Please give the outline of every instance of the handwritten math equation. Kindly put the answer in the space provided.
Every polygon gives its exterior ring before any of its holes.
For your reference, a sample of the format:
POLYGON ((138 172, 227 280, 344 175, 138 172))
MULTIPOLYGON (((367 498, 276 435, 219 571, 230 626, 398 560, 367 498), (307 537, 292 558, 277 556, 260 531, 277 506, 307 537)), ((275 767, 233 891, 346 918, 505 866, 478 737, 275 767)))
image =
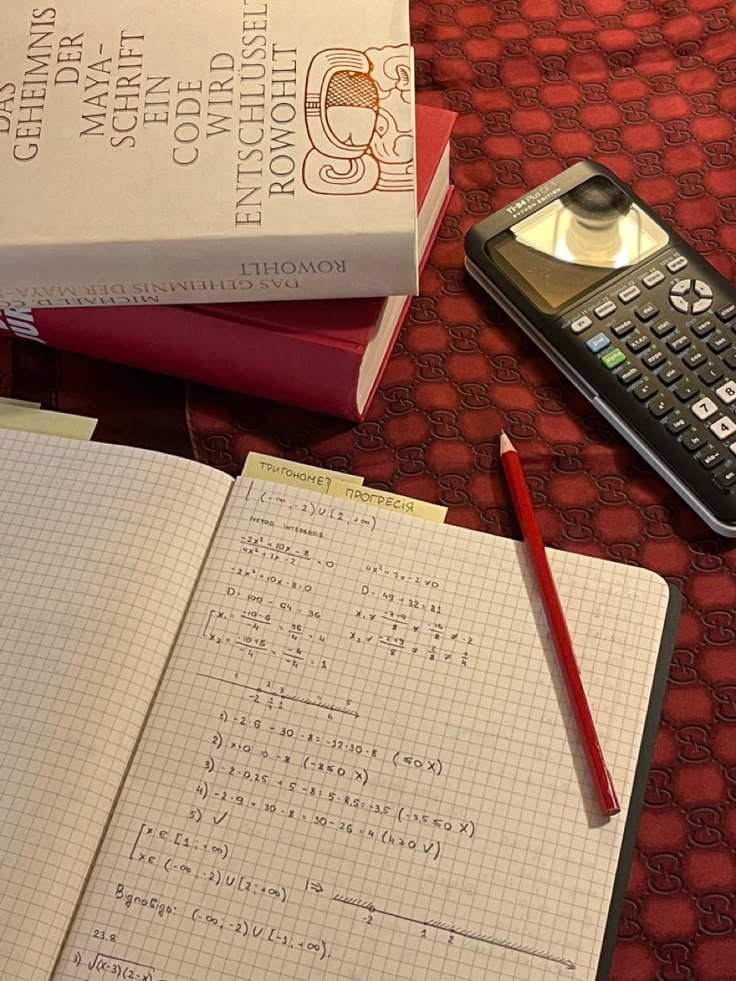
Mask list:
POLYGON ((412 567, 412 561, 356 560, 349 552, 350 535, 376 533, 379 518, 277 489, 258 490, 249 514, 218 552, 219 575, 192 610, 187 638, 197 657, 189 657, 185 682, 202 704, 201 715, 181 751, 188 764, 164 814, 138 813, 116 862, 117 879, 105 883, 105 904, 110 914, 73 953, 70 979, 86 981, 105 975, 128 981, 185 981, 163 961, 136 953, 130 923, 149 924, 148 930, 213 938, 245 965, 264 954, 287 977, 364 978, 339 969, 345 955, 344 932, 359 928, 380 941, 380 929, 403 929, 414 944, 442 945, 444 956, 499 951, 546 961, 565 973, 575 968, 565 956, 451 919, 438 919, 380 897, 380 869, 399 867, 418 881, 439 882, 480 860, 485 825, 479 797, 470 793, 473 776, 421 719, 410 734, 394 716, 384 716, 379 688, 383 678, 406 677, 454 688, 477 672, 482 640, 451 610, 440 574, 412 567), (285 863, 279 859, 298 840, 306 845, 285 863))
MULTIPOLYGON (((328 643, 359 655, 367 649, 390 658, 417 657, 429 666, 465 669, 472 667, 479 640, 457 625, 443 609, 441 599, 442 581, 380 563, 365 563, 351 589, 352 605, 339 632, 331 624, 319 584, 323 574, 330 579, 340 575, 340 558, 325 530, 319 530, 320 538, 307 544, 280 536, 274 524, 265 531, 257 529, 239 537, 232 550, 231 584, 223 589, 219 607, 209 609, 201 633, 209 645, 220 645, 241 652, 245 663, 276 659, 294 670, 329 672, 333 665, 326 648, 328 643)), ((310 530, 291 519, 286 526, 291 536, 299 532, 307 537, 310 530)), ((325 507, 325 511, 342 514, 339 509, 325 507)))

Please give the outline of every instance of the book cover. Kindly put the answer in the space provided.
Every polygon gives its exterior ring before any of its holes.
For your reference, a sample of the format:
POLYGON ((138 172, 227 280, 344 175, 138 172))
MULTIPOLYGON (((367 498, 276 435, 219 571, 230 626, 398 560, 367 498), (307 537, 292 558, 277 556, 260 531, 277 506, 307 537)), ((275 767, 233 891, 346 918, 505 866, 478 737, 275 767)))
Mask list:
POLYGON ((0 215, 0 307, 95 307, 405 294, 416 292, 417 276, 413 69, 407 2, 379 0, 355 10, 335 0, 315 0, 306 6, 283 0, 162 0, 90 5, 83 0, 45 7, 26 0, 16 0, 5 13, 0 41, 0 179, 5 204, 0 215))
MULTIPOLYGON (((17 308, 0 312, 0 335, 33 340, 61 349, 157 371, 354 420, 364 416, 409 305, 409 296, 394 297, 237 304, 88 309, 17 308)), ((450 198, 448 144, 456 114, 445 110, 416 105, 418 199, 423 259, 427 256, 450 198)))

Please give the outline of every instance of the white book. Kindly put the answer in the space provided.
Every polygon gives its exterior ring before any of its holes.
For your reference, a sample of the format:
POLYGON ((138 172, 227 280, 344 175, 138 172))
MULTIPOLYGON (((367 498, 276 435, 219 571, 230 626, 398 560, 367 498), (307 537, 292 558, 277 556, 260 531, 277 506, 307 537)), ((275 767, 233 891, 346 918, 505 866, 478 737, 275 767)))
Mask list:
POLYGON ((674 609, 667 584, 652 572, 570 553, 549 553, 589 699, 623 811, 602 820, 523 549, 517 542, 372 507, 354 500, 223 473, 157 453, 18 433, 0 433, 0 981, 87 981, 104 976, 139 981, 460 981, 607 980, 671 653, 674 609))
POLYGON ((31 0, 12 0, 3 15, 0 49, 0 308, 170 304, 413 294, 417 288, 416 205, 413 70, 407 0, 373 0, 356 8, 339 0, 313 0, 308 5, 287 0, 127 0, 120 4, 72 0, 48 8, 31 0))

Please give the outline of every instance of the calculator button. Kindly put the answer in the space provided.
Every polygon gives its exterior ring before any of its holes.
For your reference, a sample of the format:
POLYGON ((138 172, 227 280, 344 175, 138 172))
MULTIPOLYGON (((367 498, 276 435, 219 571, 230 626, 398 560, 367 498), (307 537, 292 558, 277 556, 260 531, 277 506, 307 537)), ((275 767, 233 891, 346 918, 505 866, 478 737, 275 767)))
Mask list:
POLYGON ((661 395, 649 402, 648 408, 651 414, 656 418, 660 418, 667 414, 674 406, 673 400, 669 396, 661 395))
POLYGON ((650 328, 653 334, 658 337, 664 337, 674 329, 674 324, 668 320, 663 320, 650 328))
POLYGON ((679 296, 671 296, 670 301, 673 307, 677 310, 683 313, 688 313, 690 308, 688 302, 683 298, 679 296))
POLYGON ((638 400, 643 402, 650 398, 657 393, 657 389, 653 382, 645 376, 632 390, 633 393, 638 400))
POLYGON ((701 447, 706 438, 693 427, 692 431, 683 437, 682 442, 683 447, 689 452, 694 452, 701 447))
POLYGON ((731 490, 734 485, 736 485, 736 469, 732 466, 728 466, 713 477, 714 483, 721 489, 725 491, 731 490))
POLYGON ((721 463, 724 459, 724 453, 709 443, 702 451, 700 456, 698 457, 698 461, 704 469, 709 470, 713 469, 721 463))
POLYGON ((615 336, 620 337, 627 335, 630 331, 634 329, 634 323, 630 320, 625 320, 612 327, 612 332, 615 336))
POLYGON ((684 402, 688 401, 699 392, 699 388, 686 380, 684 380, 674 389, 674 393, 679 400, 684 402))
POLYGON ((722 358, 723 362, 728 368, 732 370, 736 370, 736 350, 731 350, 726 353, 722 358))
POLYGON ((710 362, 698 371, 698 376, 704 384, 711 386, 720 381, 723 376, 723 371, 712 362, 710 362))
POLYGON ((666 263, 666 268, 672 273, 680 272, 687 264, 687 259, 683 256, 679 256, 666 263))
POLYGON ((698 314, 706 312, 710 307, 712 303, 712 299, 708 298, 703 298, 695 301, 692 305, 691 310, 693 314, 698 314))
POLYGON ((702 298, 707 298, 712 299, 713 295, 713 292, 710 286, 706 283, 697 279, 692 286, 696 295, 702 298))
POLYGON ((626 354, 619 348, 610 348, 601 358, 602 363, 610 370, 613 370, 626 360, 626 354))
POLYGON ((682 280, 677 283, 671 288, 670 293, 672 295, 683 296, 689 293, 692 285, 692 281, 688 279, 686 280, 682 280))
POLYGON ((658 308, 653 303, 649 302, 635 309, 635 314, 641 321, 646 322, 657 316, 659 312, 658 308))
POLYGON ((616 311, 616 304, 609 300, 608 299, 593 309, 595 314, 600 319, 604 319, 616 311))
POLYGON ((586 345, 591 352, 595 353, 599 353, 609 347, 610 341, 607 335, 601 332, 600 332, 587 340, 586 345))
POLYGON ((717 405, 709 397, 703 397, 693 404, 691 408, 694 415, 701 420, 706 420, 715 413, 718 409, 717 405))
POLYGON ((671 412, 666 421, 666 427, 668 431, 674 434, 678 434, 689 427, 690 423, 689 418, 679 409, 677 409, 673 412, 671 412))
POLYGON ((687 348, 690 344, 690 337, 678 328, 670 335, 667 341, 667 346, 676 353, 679 353, 687 348))
POLYGON ((725 404, 729 405, 736 400, 736 382, 728 380, 715 391, 716 396, 725 404))
POLYGON ((661 350, 657 348, 652 348, 649 352, 642 357, 642 362, 648 369, 654 369, 664 362, 666 358, 666 354, 661 350))
POLYGON ((730 346, 731 343, 728 337, 719 330, 716 330, 707 341, 707 346, 716 353, 720 353, 730 346))
POLYGON ((659 380, 666 385, 670 385, 675 383, 681 378, 683 373, 681 369, 672 362, 667 362, 662 368, 659 373, 659 380))
POLYGON ((640 296, 641 292, 637 286, 632 285, 619 292, 618 296, 620 301, 624 303, 629 303, 640 296))
POLYGON ((570 329, 573 334, 579 334, 583 332, 591 326, 593 322, 588 316, 582 316, 574 320, 570 325, 570 329))
POLYGON ((716 326, 712 319, 706 319, 692 327, 692 333, 699 338, 704 338, 714 330, 716 326))
POLYGON ((618 379, 622 384, 627 385, 631 384, 636 381, 641 377, 641 371, 634 365, 630 363, 626 364, 617 375, 618 379))
POLYGON ((683 361, 686 366, 695 369, 707 360, 705 353, 693 347, 683 358, 683 361))
POLYGON ((718 438, 723 440, 727 439, 736 432, 736 422, 727 417, 721 417, 709 426, 711 432, 718 438))
POLYGON ((736 316, 736 303, 730 303, 717 311, 717 315, 722 322, 728 322, 736 316))
POLYGON ((628 348, 634 353, 639 353, 649 346, 650 340, 646 335, 638 331, 636 331, 627 342, 628 348))
POLYGON ((664 274, 659 270, 655 270, 642 277, 642 283, 648 288, 652 288, 662 282, 665 278, 664 274))

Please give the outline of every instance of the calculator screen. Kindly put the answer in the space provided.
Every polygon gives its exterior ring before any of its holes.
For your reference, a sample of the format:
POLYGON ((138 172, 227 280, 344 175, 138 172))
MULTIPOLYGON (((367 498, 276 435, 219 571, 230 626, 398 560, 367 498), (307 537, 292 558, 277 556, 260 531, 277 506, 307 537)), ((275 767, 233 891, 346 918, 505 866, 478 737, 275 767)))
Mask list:
POLYGON ((492 259, 516 286, 543 312, 554 313, 583 294, 600 287, 609 279, 638 264, 669 244, 666 231, 637 206, 627 194, 605 177, 596 175, 486 243, 486 249, 492 259))

